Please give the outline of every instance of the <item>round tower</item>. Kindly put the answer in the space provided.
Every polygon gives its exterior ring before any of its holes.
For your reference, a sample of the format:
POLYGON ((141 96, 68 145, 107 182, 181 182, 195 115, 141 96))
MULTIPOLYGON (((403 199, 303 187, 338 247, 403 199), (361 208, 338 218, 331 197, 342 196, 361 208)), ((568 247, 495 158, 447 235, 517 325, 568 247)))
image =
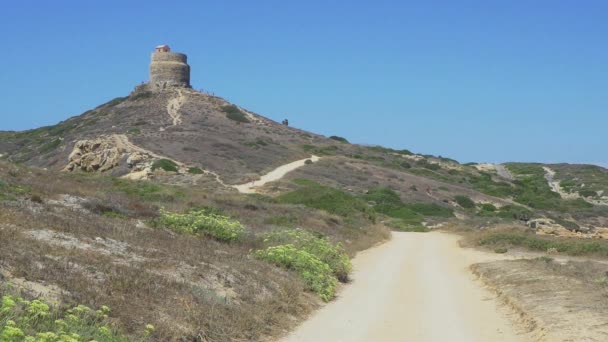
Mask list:
POLYGON ((151 54, 150 75, 150 79, 149 83, 151 87, 159 89, 164 89, 168 87, 190 87, 190 67, 187 63, 187 58, 186 54, 171 52, 169 45, 161 45, 156 47, 155 51, 151 54))

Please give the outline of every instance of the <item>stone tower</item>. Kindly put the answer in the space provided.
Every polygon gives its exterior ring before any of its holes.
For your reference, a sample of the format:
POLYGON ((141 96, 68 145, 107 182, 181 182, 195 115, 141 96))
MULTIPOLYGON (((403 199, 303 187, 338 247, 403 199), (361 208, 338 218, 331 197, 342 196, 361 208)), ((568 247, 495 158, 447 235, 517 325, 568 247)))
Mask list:
POLYGON ((156 47, 151 57, 149 84, 151 88, 161 90, 170 87, 185 87, 190 88, 190 67, 187 63, 187 58, 186 54, 171 52, 169 45, 161 45, 156 47))

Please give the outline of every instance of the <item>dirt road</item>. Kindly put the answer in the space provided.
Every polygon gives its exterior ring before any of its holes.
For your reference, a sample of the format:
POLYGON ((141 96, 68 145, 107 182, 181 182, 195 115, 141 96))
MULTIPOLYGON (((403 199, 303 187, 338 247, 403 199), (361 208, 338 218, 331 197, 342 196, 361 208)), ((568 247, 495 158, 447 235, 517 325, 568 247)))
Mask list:
POLYGON ((337 299, 320 310, 282 341, 286 342, 307 341, 349 341, 423 341, 474 342, 526 341, 511 324, 506 309, 498 306, 493 295, 474 279, 468 268, 471 263, 493 260, 499 256, 460 248, 457 243, 458 236, 435 232, 426 234, 418 233, 393 233, 393 238, 390 242, 361 253, 354 260, 353 283, 346 286, 337 299))
POLYGON ((311 160, 312 162, 316 162, 321 159, 314 155, 309 158, 304 159, 292 162, 288 164, 283 165, 260 177, 260 179, 254 182, 250 182, 234 186, 239 192, 244 193, 255 193, 257 188, 262 186, 270 182, 276 181, 282 179, 286 174, 299 168, 305 165, 306 161, 311 160))

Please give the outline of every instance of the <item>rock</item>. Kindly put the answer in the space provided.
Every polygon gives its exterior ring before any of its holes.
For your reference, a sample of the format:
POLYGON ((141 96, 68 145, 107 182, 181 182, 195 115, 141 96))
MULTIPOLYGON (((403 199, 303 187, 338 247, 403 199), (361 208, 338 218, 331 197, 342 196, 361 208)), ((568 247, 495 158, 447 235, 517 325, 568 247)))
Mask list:
POLYGON ((74 146, 73 150, 68 157, 68 163, 64 170, 69 171, 80 170, 90 172, 103 172, 108 171, 117 167, 126 160, 128 168, 134 168, 152 159, 152 156, 140 151, 135 151, 127 144, 121 141, 120 137, 114 136, 102 136, 95 139, 77 141, 74 146))

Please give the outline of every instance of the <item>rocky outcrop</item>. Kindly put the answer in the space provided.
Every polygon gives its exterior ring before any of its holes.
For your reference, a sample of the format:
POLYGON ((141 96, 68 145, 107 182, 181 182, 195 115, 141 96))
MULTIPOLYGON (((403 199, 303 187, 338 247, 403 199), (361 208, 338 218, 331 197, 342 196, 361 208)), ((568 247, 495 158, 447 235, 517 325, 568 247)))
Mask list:
POLYGON ((604 239, 608 239, 608 229, 601 227, 586 227, 580 226, 575 229, 566 227, 548 218, 539 218, 528 221, 528 226, 535 230, 536 234, 541 235, 549 235, 561 237, 591 238, 604 239))
POLYGON ((127 144, 123 144, 119 136, 103 136, 96 139, 86 140, 81 140, 75 143, 74 148, 68 159, 68 163, 64 170, 69 171, 73 171, 80 170, 88 172, 103 172, 108 171, 117 167, 126 160, 127 167, 133 171, 140 171, 149 165, 153 157, 149 154, 134 150, 127 144))

